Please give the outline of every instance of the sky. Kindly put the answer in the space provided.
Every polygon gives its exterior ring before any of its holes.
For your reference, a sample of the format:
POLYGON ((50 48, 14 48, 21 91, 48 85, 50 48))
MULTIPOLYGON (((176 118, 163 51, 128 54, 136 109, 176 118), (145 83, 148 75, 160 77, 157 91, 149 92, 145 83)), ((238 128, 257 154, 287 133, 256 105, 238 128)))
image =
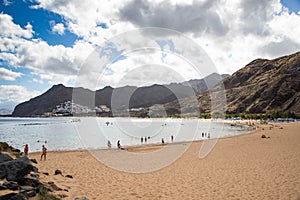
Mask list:
POLYGON ((270 59, 300 51, 300 0, 175 0, 126 0, 104 1, 84 0, 0 0, 0 109, 4 108, 12 110, 18 103, 26 101, 48 90, 52 85, 61 83, 67 86, 79 86, 91 89, 99 89, 107 85, 115 87, 130 85, 142 86, 157 83, 161 84, 202 78, 212 72, 231 74, 257 58, 263 58, 270 59))

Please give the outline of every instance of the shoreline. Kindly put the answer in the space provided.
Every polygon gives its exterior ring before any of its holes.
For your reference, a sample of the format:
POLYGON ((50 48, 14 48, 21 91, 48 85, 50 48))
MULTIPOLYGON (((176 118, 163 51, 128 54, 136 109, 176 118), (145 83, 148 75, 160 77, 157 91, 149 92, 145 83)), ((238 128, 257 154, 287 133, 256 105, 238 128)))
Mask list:
MULTIPOLYGON (((137 145, 125 145, 122 147, 126 149, 125 150, 129 148, 131 149, 140 148, 145 148, 155 146, 167 145, 186 144, 197 143, 209 140, 214 140, 214 139, 218 140, 223 139, 234 137, 239 137, 241 136, 255 133, 257 130, 256 126, 255 129, 243 132, 243 133, 235 135, 224 135, 223 137, 215 138, 208 139, 208 138, 197 140, 188 141, 168 142, 163 143, 165 144, 159 143, 145 143, 137 145)), ((47 152, 51 152, 56 153, 61 152, 69 152, 88 151, 109 151, 118 150, 118 148, 112 148, 108 149, 107 147, 105 148, 83 148, 79 149, 63 150, 51 150, 47 152)), ((39 153, 42 151, 32 151, 31 154, 34 154, 39 153)), ((250 127, 254 127, 246 124, 241 124, 244 126, 248 126, 247 129, 250 129, 250 127)))

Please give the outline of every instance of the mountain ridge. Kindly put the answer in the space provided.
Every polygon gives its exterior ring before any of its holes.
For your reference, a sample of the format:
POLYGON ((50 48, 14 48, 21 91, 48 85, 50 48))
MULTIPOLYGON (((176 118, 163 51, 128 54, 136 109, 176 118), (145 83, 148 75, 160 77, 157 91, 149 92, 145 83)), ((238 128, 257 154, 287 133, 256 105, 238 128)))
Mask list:
POLYGON ((97 105, 106 105, 111 108, 113 103, 115 108, 122 110, 127 109, 125 104, 128 104, 125 100, 129 100, 129 107, 130 108, 148 107, 157 104, 163 104, 175 100, 179 98, 183 98, 203 92, 213 85, 215 85, 223 78, 219 78, 230 76, 225 74, 221 75, 215 74, 211 74, 203 79, 193 80, 191 86, 189 86, 189 81, 181 83, 172 83, 165 85, 154 84, 150 86, 141 87, 131 86, 126 86, 115 88, 108 86, 95 91, 80 87, 67 87, 62 84, 53 85, 49 90, 42 94, 25 102, 18 104, 13 111, 12 116, 19 117, 24 117, 42 115, 45 113, 50 112, 58 105, 65 102, 74 100, 75 98, 76 103, 90 107, 97 105))
MULTIPOLYGON (((228 113, 247 113, 251 114, 266 113, 275 111, 286 112, 292 112, 299 116, 300 116, 300 52, 295 53, 290 55, 284 56, 270 60, 266 59, 255 59, 244 67, 234 73, 230 76, 224 79, 222 85, 216 85, 211 91, 221 91, 224 89, 226 96, 226 104, 225 111, 228 113)), ((207 91, 196 96, 198 100, 197 105, 192 105, 191 100, 188 98, 182 101, 181 105, 185 105, 182 107, 198 107, 200 113, 208 113, 212 112, 211 105, 210 93, 207 91)), ((171 102, 166 106, 174 109, 177 105, 171 102)))

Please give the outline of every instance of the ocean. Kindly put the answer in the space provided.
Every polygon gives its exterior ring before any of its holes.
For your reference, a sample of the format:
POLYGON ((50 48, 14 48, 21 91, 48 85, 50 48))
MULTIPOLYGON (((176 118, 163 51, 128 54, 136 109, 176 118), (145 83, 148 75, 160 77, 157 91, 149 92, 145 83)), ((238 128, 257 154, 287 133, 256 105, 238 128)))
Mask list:
POLYGON ((151 144, 161 143, 163 139, 165 143, 172 142, 171 138, 173 135, 173 142, 180 142, 198 140, 204 140, 209 138, 218 138, 231 136, 245 134, 254 129, 247 126, 231 126, 230 123, 224 123, 224 121, 212 120, 190 119, 174 119, 168 118, 150 119, 128 118, 106 118, 84 117, 77 118, 76 117, 68 118, 0 118, 0 141, 5 142, 21 150, 23 150, 25 144, 28 144, 30 152, 39 152, 44 144, 50 151, 65 150, 96 149, 106 149, 108 140, 112 143, 112 148, 117 148, 117 142, 119 139, 122 146, 129 146, 151 144))

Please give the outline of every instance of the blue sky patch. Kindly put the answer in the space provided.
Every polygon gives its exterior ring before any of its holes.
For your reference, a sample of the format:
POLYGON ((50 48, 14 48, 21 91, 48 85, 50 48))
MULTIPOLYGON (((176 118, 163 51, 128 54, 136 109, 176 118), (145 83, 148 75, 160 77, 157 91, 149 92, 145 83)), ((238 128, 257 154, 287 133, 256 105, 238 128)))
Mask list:
POLYGON ((284 6, 288 8, 290 12, 293 12, 297 14, 300 10, 300 0, 281 0, 281 2, 283 5, 284 6))
POLYGON ((156 43, 159 45, 162 52, 162 56, 161 59, 164 64, 165 60, 165 57, 166 59, 167 53, 166 54, 165 49, 169 49, 172 53, 178 54, 182 54, 182 52, 181 52, 175 48, 175 46, 172 40, 156 40, 156 43), (170 48, 167 48, 168 47, 170 48))
POLYGON ((108 29, 108 25, 105 23, 99 23, 96 25, 104 29, 108 29))
POLYGON ((50 45, 63 45, 66 47, 72 47, 74 43, 78 38, 76 35, 66 30, 63 35, 56 34, 52 32, 50 22, 53 21, 56 23, 62 23, 65 25, 64 19, 59 15, 49 11, 42 9, 33 9, 29 7, 37 4, 28 1, 16 0, 10 0, 11 4, 6 6, 2 2, 0 5, 0 9, 2 13, 8 14, 13 17, 13 23, 18 24, 23 28, 29 23, 32 25, 34 33, 33 38, 40 38, 45 41, 50 45))

